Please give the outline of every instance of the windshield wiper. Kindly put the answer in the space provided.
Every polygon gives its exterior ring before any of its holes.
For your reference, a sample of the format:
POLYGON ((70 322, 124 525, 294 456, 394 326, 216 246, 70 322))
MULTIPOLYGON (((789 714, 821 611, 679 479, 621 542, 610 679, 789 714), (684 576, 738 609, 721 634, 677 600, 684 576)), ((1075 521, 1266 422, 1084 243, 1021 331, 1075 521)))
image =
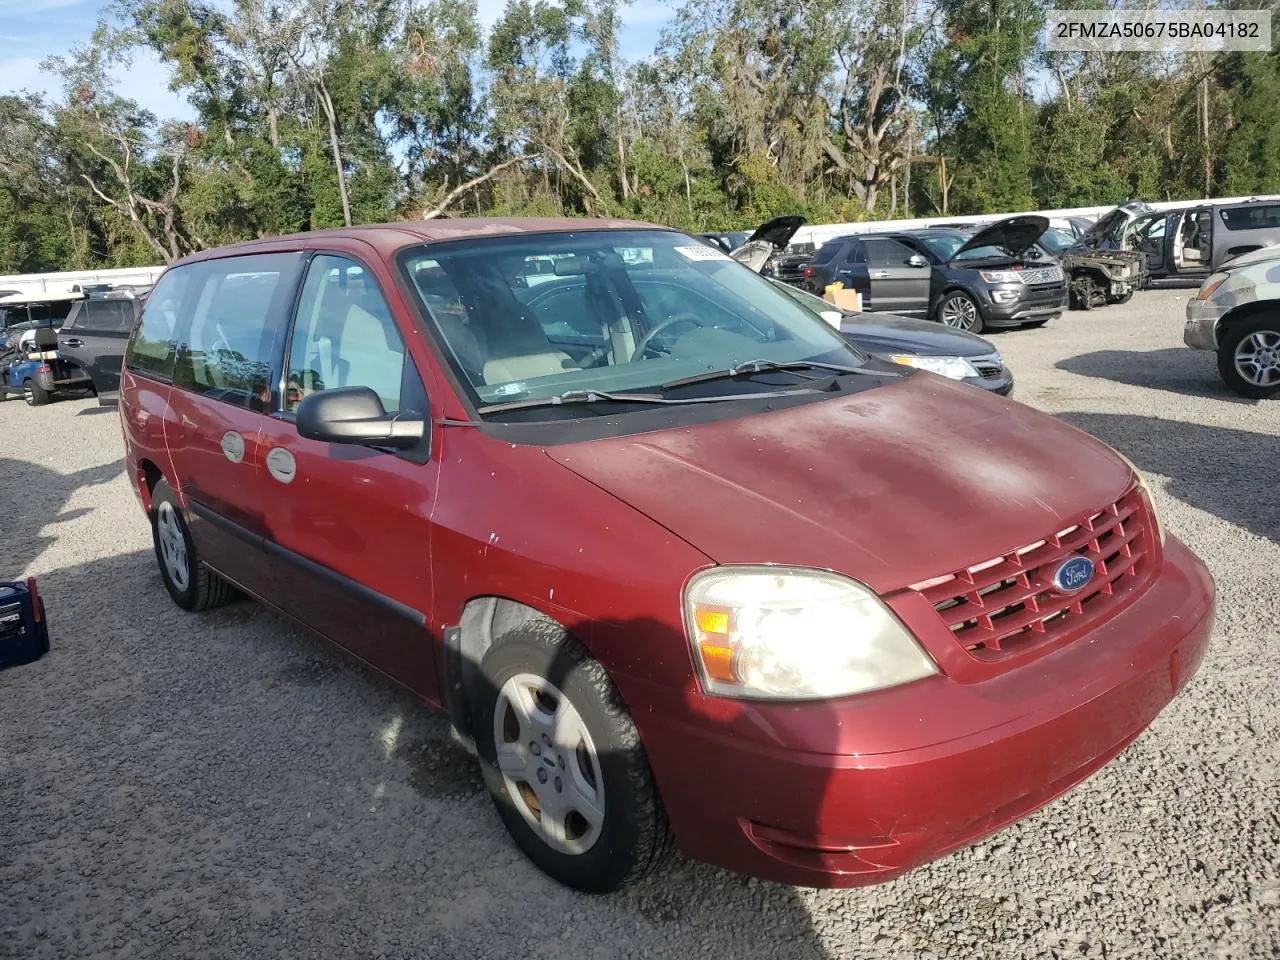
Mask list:
POLYGON ((592 390, 570 390, 551 397, 531 398, 484 406, 478 411, 481 415, 514 410, 551 407, 566 405, 600 403, 632 403, 666 405, 678 405, 793 396, 799 393, 815 393, 821 391, 811 390, 798 391, 794 390, 757 392, 743 394, 677 399, 668 399, 654 394, 592 390))
POLYGON ((794 371, 812 369, 829 371, 840 374, 855 374, 888 377, 899 377, 904 375, 897 371, 868 370, 864 368, 813 361, 778 362, 764 359, 757 359, 741 362, 727 369, 707 372, 665 382, 660 386, 664 390, 697 383, 721 379, 729 379, 752 374, 774 371, 794 371))

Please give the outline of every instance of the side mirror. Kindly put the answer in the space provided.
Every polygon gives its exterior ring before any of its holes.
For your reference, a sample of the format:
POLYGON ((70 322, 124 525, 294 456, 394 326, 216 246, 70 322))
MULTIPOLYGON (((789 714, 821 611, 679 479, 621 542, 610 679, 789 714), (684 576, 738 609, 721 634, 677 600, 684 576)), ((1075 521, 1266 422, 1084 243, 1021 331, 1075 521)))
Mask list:
POLYGON ((908 266, 915 268, 923 268, 928 266, 928 262, 921 254, 912 254, 907 261, 908 266))
POLYGON ((298 406, 295 423, 300 436, 324 442, 404 449, 415 446, 425 437, 426 421, 422 415, 410 413, 387 414, 376 392, 366 386, 352 386, 324 390, 305 397, 298 406))

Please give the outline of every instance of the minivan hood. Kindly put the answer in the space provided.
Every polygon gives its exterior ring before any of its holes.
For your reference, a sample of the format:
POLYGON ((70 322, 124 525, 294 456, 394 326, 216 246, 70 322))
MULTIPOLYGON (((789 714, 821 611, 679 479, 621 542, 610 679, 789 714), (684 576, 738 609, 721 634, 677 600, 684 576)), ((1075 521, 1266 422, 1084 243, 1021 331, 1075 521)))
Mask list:
POLYGON ((1035 244, 1049 226, 1048 218, 1032 215, 1005 218, 977 231, 952 254, 952 261, 963 252, 985 246, 997 246, 1006 249, 1015 257, 1020 257, 1035 244))
POLYGON ((788 409, 642 434, 547 447, 547 456, 646 515, 718 563, 774 563, 837 570, 885 593, 986 561, 1054 533, 1122 497, 1133 477, 1129 468, 1113 451, 1067 424, 1024 405, 931 374, 916 373, 883 387, 788 409))

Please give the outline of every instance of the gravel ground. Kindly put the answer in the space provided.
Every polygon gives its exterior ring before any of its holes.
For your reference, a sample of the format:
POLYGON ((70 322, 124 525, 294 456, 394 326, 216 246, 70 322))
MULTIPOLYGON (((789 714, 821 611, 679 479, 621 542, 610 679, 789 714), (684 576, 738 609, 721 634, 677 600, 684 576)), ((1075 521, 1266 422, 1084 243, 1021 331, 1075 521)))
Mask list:
POLYGON ((41 575, 54 635, 53 652, 39 663, 0 673, 0 957, 402 957, 406 958, 819 957, 1280 957, 1280 611, 1275 588, 1280 556, 1280 400, 1253 405, 1222 388, 1211 357, 1180 345, 1184 291, 1155 291, 1122 306, 1061 318, 1045 328, 992 337, 1017 371, 1019 399, 1059 415, 1126 451, 1152 477, 1168 527, 1207 560, 1220 586, 1216 640, 1196 681, 1125 754, 1073 793, 988 841, 885 886, 838 892, 788 889, 679 860, 633 891, 611 898, 581 898, 541 877, 509 844, 467 756, 449 743, 445 724, 281 619, 245 601, 201 617, 183 614, 168 600, 156 571, 147 528, 122 475, 120 433, 114 412, 77 399, 34 410, 14 401, 0 406, 0 573, 41 575))

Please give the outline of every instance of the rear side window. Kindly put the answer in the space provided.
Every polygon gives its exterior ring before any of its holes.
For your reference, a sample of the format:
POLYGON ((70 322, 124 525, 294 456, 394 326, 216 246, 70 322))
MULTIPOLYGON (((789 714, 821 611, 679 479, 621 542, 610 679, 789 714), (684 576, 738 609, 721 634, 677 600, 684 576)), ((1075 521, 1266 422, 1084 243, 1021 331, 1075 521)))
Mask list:
POLYGON ((64 325, 63 329, 74 329, 89 332, 127 333, 131 330, 134 313, 133 302, 126 300, 95 300, 82 303, 64 325))
POLYGON ((1246 206, 1220 209, 1220 216, 1227 230, 1240 230, 1270 228, 1280 228, 1280 205, 1268 204, 1253 204, 1246 206))
MULTIPOLYGON (((174 385, 235 405, 263 411, 269 409, 274 358, 282 341, 289 308, 293 298, 301 254, 285 253, 227 258, 192 265, 192 289, 185 295, 180 314, 185 322, 178 327, 174 385)), ((146 306, 149 313, 154 291, 146 306)))
POLYGON ((179 267, 168 271, 160 278, 146 304, 137 327, 126 351, 125 364, 130 370, 169 380, 173 375, 180 315, 184 301, 193 284, 195 267, 179 267))
POLYGON ((817 249, 811 261, 816 264, 825 264, 834 260, 843 248, 844 244, 840 239, 834 239, 825 243, 817 249))
POLYGON ((892 266, 907 266, 910 257, 917 252, 900 241, 890 238, 872 238, 864 241, 867 253, 867 262, 873 265, 892 266))
POLYGON ((85 309, 86 303, 82 301, 75 304, 64 323, 62 329, 65 330, 80 329, 82 325, 82 321, 85 316, 85 309))

